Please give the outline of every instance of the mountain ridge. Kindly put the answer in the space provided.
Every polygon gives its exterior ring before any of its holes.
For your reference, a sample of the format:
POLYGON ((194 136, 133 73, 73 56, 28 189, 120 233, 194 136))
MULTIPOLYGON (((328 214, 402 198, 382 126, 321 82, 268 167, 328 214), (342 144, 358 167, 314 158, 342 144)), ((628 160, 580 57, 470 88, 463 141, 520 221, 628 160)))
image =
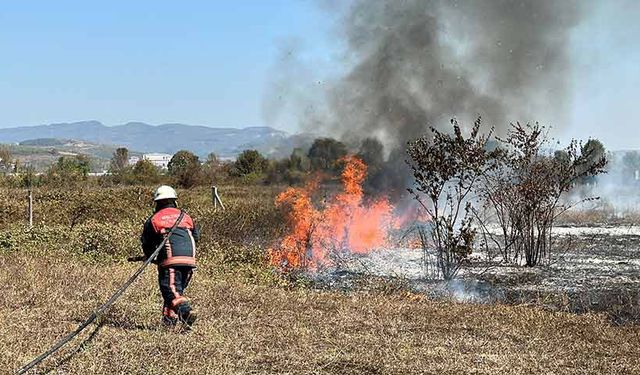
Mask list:
POLYGON ((243 128, 225 127, 215 128, 202 125, 191 125, 179 123, 168 123, 156 125, 134 121, 119 125, 107 126, 96 120, 5 128, 0 128, 0 143, 17 143, 29 139, 46 138, 73 139, 109 145, 125 147, 143 152, 153 152, 174 153, 183 149, 189 150, 202 157, 212 152, 221 157, 233 157, 246 149, 255 149, 269 156, 280 157, 289 154, 296 145, 292 142, 297 142, 298 136, 292 136, 286 132, 265 126, 252 126, 243 128))

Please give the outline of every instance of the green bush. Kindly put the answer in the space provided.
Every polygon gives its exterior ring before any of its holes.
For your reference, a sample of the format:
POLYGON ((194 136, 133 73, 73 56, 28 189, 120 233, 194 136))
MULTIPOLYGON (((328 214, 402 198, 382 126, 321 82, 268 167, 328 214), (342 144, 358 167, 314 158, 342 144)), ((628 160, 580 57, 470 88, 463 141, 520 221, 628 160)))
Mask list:
POLYGON ((246 178, 250 181, 255 181, 260 177, 267 168, 268 164, 268 160, 256 150, 244 150, 237 158, 233 166, 232 172, 234 176, 246 178))
POLYGON ((123 222, 114 227, 114 225, 94 221, 84 223, 73 230, 71 245, 72 250, 85 255, 96 256, 108 256, 124 258, 130 255, 141 254, 139 238, 142 227, 142 225, 138 224, 123 222))
MULTIPOLYGON (((127 256, 141 254, 139 239, 144 222, 153 212, 153 187, 130 186, 110 188, 57 188, 45 187, 34 189, 34 228, 28 231, 26 217, 26 199, 15 199, 20 195, 25 196, 26 191, 22 189, 10 189, 0 190, 0 225, 4 226, 0 234, 0 251, 29 251, 37 254, 57 252, 76 254, 86 258, 110 261, 123 259, 127 256)), ((256 268, 263 263, 262 252, 284 229, 283 220, 274 205, 275 196, 280 192, 282 186, 224 185, 218 189, 227 210, 213 208, 210 188, 199 187, 187 190, 178 189, 178 204, 185 209, 202 229, 202 238, 198 245, 198 256, 200 260, 222 264, 234 268, 241 264, 256 268)))
POLYGON ((169 162, 168 167, 169 174, 175 179, 177 185, 182 187, 189 188, 194 186, 200 181, 201 167, 198 156, 186 150, 181 150, 176 153, 169 162))

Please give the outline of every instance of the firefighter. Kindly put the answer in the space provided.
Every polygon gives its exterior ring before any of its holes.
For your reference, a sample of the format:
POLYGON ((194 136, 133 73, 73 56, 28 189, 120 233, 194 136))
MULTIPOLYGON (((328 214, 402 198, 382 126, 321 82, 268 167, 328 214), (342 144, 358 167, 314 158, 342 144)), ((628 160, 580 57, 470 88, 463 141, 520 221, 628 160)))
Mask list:
MULTIPOLYGON (((174 326, 180 321, 190 327, 196 319, 196 315, 192 310, 189 300, 183 295, 192 277, 196 264, 195 256, 196 250, 196 243, 199 239, 199 232, 190 216, 185 213, 171 236, 162 249, 154 262, 157 263, 159 287, 164 302, 163 309, 163 324, 170 327, 174 326)), ((179 217, 181 212, 177 207, 177 194, 172 187, 164 185, 157 188, 154 194, 155 212, 145 223, 141 238, 142 248, 147 259, 161 243, 179 217)))

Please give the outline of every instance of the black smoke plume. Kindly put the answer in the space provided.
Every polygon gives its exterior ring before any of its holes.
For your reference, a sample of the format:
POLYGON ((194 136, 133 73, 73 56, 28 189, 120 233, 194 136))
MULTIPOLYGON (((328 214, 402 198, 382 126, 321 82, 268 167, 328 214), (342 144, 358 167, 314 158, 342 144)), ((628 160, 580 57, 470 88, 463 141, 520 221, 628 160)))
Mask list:
MULTIPOLYGON (((580 19, 581 8, 575 0, 464 0, 456 1, 434 0, 355 0, 348 3, 325 1, 325 9, 339 18, 338 42, 346 47, 345 55, 335 62, 344 65, 344 75, 323 86, 324 94, 315 96, 313 101, 300 105, 298 120, 302 129, 318 131, 355 145, 367 137, 375 137, 385 145, 387 157, 404 159, 404 148, 407 141, 424 134, 430 125, 440 129, 448 127, 452 117, 458 118, 462 124, 471 124, 477 116, 482 116, 484 125, 495 126, 498 135, 513 121, 528 122, 539 121, 560 129, 565 119, 565 108, 568 101, 572 66, 568 50, 571 31, 580 19)), ((397 167, 398 161, 389 160, 397 167)))
POLYGON ((448 126, 450 117, 470 120, 481 114, 485 122, 496 126, 499 132, 511 121, 554 119, 554 126, 562 126, 564 107, 567 102, 571 64, 567 48, 571 29, 578 21, 579 11, 577 3, 572 1, 531 0, 521 1, 497 0, 436 1, 421 0, 359 0, 352 3, 343 19, 341 35, 345 38, 348 51, 346 60, 353 64, 346 74, 327 92, 328 108, 324 124, 329 133, 348 140, 376 135, 386 146, 402 146, 406 140, 422 135, 429 126, 448 126))

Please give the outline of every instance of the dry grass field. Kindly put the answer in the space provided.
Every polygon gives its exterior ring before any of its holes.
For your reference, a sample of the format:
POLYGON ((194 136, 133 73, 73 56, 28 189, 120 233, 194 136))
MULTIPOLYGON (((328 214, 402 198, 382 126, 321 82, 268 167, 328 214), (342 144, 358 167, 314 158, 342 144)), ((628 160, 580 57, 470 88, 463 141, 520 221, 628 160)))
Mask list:
MULTIPOLYGON (((349 295, 243 282, 245 275, 218 277, 214 264, 205 264, 199 270, 189 294, 201 316, 192 332, 180 333, 164 330, 159 324, 160 300, 156 289, 154 270, 150 270, 98 324, 41 367, 39 371, 68 374, 253 373, 332 374, 404 374, 408 373, 457 374, 528 374, 533 373, 632 374, 640 372, 640 332, 636 326, 615 327, 599 316, 546 312, 532 307, 488 306, 429 301, 412 294, 354 293, 349 295), (90 339, 90 332, 96 328, 100 330, 90 339)), ((0 301, 0 369, 14 369, 27 362, 77 325, 133 271, 134 267, 126 264, 94 264, 75 259, 3 255, 0 259, 0 283, 6 286, 0 301)))
MULTIPOLYGON (((192 332, 173 332, 160 326, 161 299, 157 290, 155 269, 150 268, 101 320, 32 373, 85 374, 214 374, 218 373, 359 374, 640 374, 640 328, 636 326, 614 326, 602 315, 551 312, 528 306, 480 305, 431 300, 405 290, 386 285, 348 293, 321 291, 284 279, 261 263, 261 250, 282 228, 272 202, 278 188, 226 187, 222 191, 228 210, 213 212, 205 189, 180 192, 183 205, 202 223, 205 237, 200 247, 200 265, 188 292, 200 317, 192 332)), ((0 372, 11 373, 75 328, 133 272, 137 265, 124 262, 124 257, 137 251, 137 236, 142 222, 149 211, 150 187, 80 192, 36 191, 36 227, 26 232, 17 192, 0 192, 2 207, 0 222, 0 285, 0 372), (88 199, 103 210, 82 206, 82 199, 88 199), (78 201, 76 194, 87 194, 78 201)))

